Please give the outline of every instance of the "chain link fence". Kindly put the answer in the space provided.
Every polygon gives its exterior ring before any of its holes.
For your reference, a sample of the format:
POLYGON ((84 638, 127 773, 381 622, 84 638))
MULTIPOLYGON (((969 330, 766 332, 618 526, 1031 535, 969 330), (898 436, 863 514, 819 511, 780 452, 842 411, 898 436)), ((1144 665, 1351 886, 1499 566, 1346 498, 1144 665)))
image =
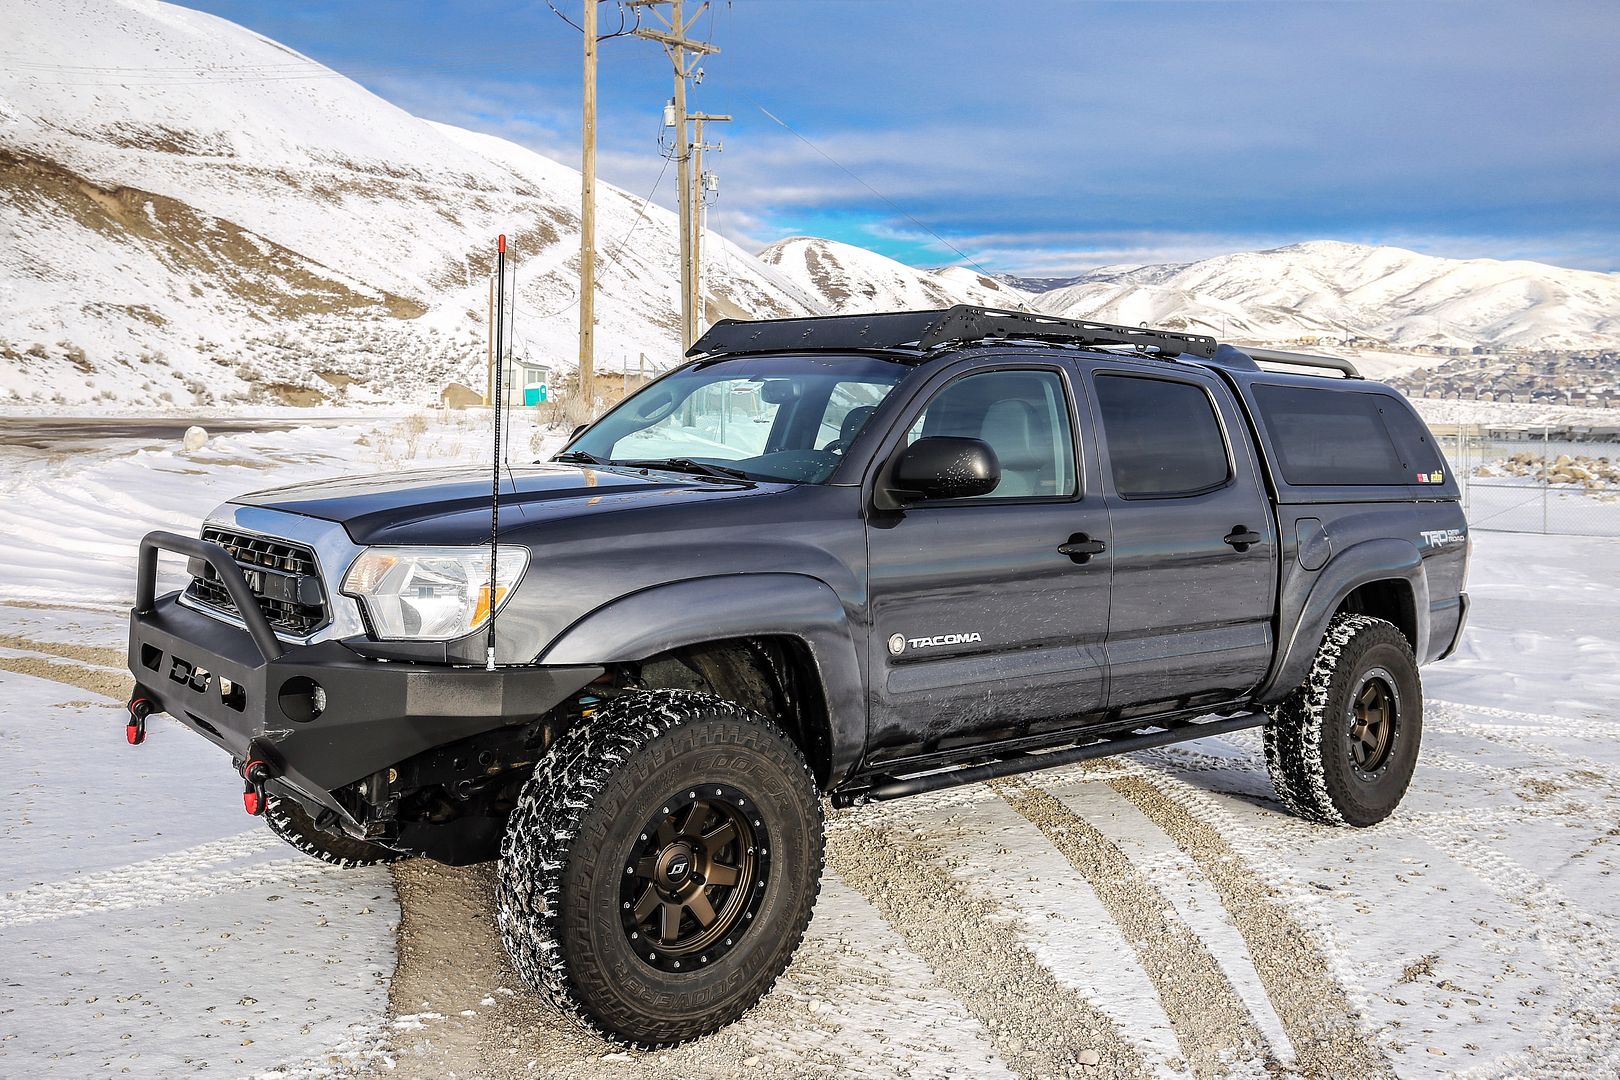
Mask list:
POLYGON ((1475 423, 1431 424, 1459 482, 1471 528, 1478 530, 1595 536, 1620 536, 1620 423, 1610 426, 1586 424, 1530 425, 1475 423))

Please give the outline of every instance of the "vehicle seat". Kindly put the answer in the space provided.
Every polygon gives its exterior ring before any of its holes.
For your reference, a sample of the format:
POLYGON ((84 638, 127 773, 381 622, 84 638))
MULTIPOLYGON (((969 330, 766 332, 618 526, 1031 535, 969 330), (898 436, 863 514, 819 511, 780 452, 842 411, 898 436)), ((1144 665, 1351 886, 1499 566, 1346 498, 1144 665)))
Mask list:
POLYGON ((842 450, 847 450, 850 444, 859 433, 876 410, 875 406, 866 405, 853 407, 847 412, 842 420, 837 444, 842 450))
POLYGON ((1002 472, 1001 480, 994 492, 997 497, 1033 496, 1044 493, 1041 474, 1044 463, 1041 446, 1037 439, 1037 429, 1042 426, 1036 408, 1027 401, 1018 399, 1004 399, 989 406, 984 415, 979 437, 993 449, 999 461, 1002 472))

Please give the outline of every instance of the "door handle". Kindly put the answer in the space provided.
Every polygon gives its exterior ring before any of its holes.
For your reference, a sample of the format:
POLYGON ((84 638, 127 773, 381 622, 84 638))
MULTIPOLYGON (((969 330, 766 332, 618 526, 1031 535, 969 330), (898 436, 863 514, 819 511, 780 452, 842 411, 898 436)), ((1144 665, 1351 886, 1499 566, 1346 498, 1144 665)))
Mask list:
POLYGON ((1231 546, 1238 552, 1245 552, 1253 545, 1261 542, 1263 538, 1260 534, 1253 531, 1242 525, 1237 525, 1222 539, 1225 543, 1231 546))
POLYGON ((1107 550, 1104 541, 1092 539, 1085 533, 1077 533, 1066 542, 1058 547, 1058 552, 1067 556, 1076 564, 1083 564, 1089 561, 1093 555, 1099 554, 1107 550))

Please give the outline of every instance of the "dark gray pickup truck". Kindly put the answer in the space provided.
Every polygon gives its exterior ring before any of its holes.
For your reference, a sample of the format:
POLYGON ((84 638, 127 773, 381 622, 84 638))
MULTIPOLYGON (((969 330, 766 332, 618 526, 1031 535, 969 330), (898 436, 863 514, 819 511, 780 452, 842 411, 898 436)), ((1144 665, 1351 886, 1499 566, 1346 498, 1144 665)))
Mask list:
POLYGON ((632 1045, 667 1045, 714 1031, 756 1003, 785 967, 807 928, 823 865, 822 805, 878 800, 1262 725, 1266 760, 1283 804, 1318 823, 1368 827, 1394 811, 1418 759, 1423 704, 1417 666, 1454 650, 1466 619, 1467 530, 1455 483, 1424 424, 1402 397, 1337 360, 1217 345, 1211 338, 973 308, 939 311, 715 325, 681 365, 576 435, 553 461, 503 473, 498 534, 492 534, 489 473, 455 469, 336 480, 239 497, 209 515, 199 539, 155 532, 143 541, 128 658, 138 684, 126 731, 138 743, 159 711, 227 750, 244 779, 244 805, 308 854, 347 865, 418 855, 457 864, 499 858, 499 926, 517 971, 574 1016, 632 1045), (159 551, 189 558, 190 585, 156 597, 159 551))

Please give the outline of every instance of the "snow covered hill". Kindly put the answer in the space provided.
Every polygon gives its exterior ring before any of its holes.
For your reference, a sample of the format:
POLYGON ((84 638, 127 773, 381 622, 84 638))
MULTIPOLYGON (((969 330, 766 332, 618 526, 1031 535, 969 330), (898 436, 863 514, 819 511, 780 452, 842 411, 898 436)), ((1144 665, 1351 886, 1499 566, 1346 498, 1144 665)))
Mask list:
POLYGON ((998 280, 962 266, 933 271, 914 268, 872 251, 833 240, 795 236, 772 244, 759 253, 759 259, 799 286, 830 312, 841 313, 937 308, 962 303, 1005 308, 1029 307, 1029 295, 998 280))
POLYGON ((1196 330, 1240 340, 1283 341, 1306 337, 1379 339, 1395 345, 1512 346, 1543 348, 1587 348, 1620 346, 1620 274, 1572 270, 1529 261, 1451 260, 1386 246, 1375 247, 1330 241, 1313 241, 1270 250, 1220 256, 1191 263, 1097 270, 1069 285, 1034 297, 1034 306, 1053 314, 1196 330))
MULTIPOLYGON (((578 171, 505 141, 418 119, 296 52, 218 17, 148 0, 6 0, 0 55, 0 401, 167 403, 276 399, 429 400, 451 379, 482 385, 487 292, 496 233, 510 235, 516 260, 519 344, 534 358, 571 365, 577 353, 578 171)), ((678 354, 678 228, 673 214, 599 183, 598 366, 667 366, 678 354)), ((711 314, 770 316, 817 310, 793 285, 734 246, 711 234, 705 284, 711 314)))

